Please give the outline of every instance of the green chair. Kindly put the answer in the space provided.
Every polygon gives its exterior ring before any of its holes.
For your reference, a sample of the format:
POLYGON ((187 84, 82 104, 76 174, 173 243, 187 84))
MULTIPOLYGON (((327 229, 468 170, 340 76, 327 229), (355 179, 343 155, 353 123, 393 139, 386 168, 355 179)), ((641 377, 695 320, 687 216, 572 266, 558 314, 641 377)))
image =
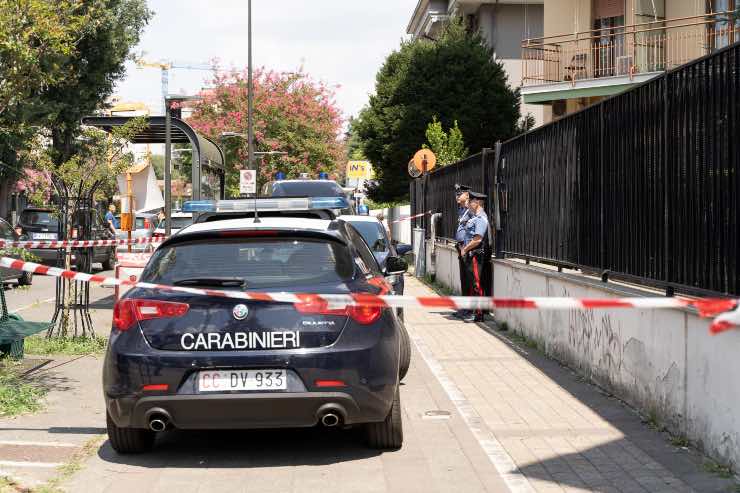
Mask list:
POLYGON ((25 338, 48 329, 50 323, 24 321, 19 315, 9 313, 7 308, 4 289, 0 284, 0 357, 9 356, 14 359, 22 359, 24 355, 24 340, 25 338))

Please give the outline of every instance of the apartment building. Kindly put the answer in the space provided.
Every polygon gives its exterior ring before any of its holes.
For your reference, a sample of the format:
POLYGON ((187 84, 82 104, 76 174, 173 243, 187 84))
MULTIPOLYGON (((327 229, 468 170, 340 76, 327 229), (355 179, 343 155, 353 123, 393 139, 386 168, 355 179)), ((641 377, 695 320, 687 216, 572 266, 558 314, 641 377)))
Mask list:
POLYGON ((675 67, 712 52, 736 41, 740 32, 740 0, 544 0, 544 33, 542 37, 525 37, 522 41, 522 99, 528 105, 541 105, 544 109, 544 120, 549 121, 573 112, 601 99, 623 91, 675 67))
MULTIPOLYGON (((486 42, 493 48, 496 58, 503 63, 512 87, 520 87, 523 79, 523 65, 521 40, 531 38, 541 38, 544 34, 544 5, 552 0, 419 0, 407 27, 407 33, 417 38, 436 39, 451 16, 461 16, 470 28, 479 31, 486 42)), ((546 107, 540 103, 530 104, 523 103, 521 109, 522 115, 532 114, 537 125, 545 121, 546 107)))

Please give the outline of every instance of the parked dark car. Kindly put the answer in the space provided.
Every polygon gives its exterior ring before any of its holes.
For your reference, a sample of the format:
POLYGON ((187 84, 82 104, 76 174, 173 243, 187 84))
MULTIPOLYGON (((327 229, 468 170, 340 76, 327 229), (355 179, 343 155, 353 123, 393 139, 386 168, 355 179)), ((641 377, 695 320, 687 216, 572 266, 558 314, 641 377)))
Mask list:
MULTIPOLYGON (((272 182, 271 185, 270 196, 275 197, 340 197, 347 198, 345 191, 335 181, 329 180, 301 180, 284 180, 272 182)), ((354 214, 354 208, 352 200, 345 209, 341 210, 340 214, 354 214)))
MULTIPOLYGON (((31 285, 33 273, 2 267, 0 267, 0 281, 3 283, 10 281, 17 280, 19 286, 31 285)), ((18 241, 20 237, 6 220, 0 219, 0 238, 7 241, 18 241)), ((6 255, 14 258, 18 258, 18 255, 6 255)))
MULTIPOLYGON (((152 447, 156 433, 170 429, 221 429, 357 426, 365 428, 368 444, 375 448, 400 448, 403 438, 399 388, 401 327, 392 309, 380 307, 334 307, 315 301, 296 304, 195 294, 135 287, 116 303, 113 314, 113 326, 104 363, 103 378, 108 434, 113 449, 123 453, 144 452, 152 447)), ((384 277, 404 273, 407 264, 400 258, 386 258, 386 269, 382 271, 360 235, 343 221, 267 216, 259 224, 250 219, 226 219, 194 224, 167 239, 155 252, 141 275, 141 281, 194 288, 304 293, 385 293, 390 289, 384 277)))
MULTIPOLYGON (((22 240, 39 241, 51 241, 60 239, 59 218, 56 212, 52 208, 30 207, 23 210, 20 215, 17 226, 22 240)), ((114 239, 114 236, 97 210, 79 210, 73 219, 72 239, 99 240, 105 240, 114 239), (77 233, 84 225, 87 220, 91 220, 91 234, 89 238, 80 238, 77 233)), ((92 247, 93 257, 92 262, 100 262, 104 270, 112 269, 115 263, 115 247, 111 246, 92 247)), ((54 264, 57 260, 57 249, 31 249, 30 251, 44 263, 54 264)), ((77 265, 79 255, 80 249, 73 249, 73 262, 77 265)))

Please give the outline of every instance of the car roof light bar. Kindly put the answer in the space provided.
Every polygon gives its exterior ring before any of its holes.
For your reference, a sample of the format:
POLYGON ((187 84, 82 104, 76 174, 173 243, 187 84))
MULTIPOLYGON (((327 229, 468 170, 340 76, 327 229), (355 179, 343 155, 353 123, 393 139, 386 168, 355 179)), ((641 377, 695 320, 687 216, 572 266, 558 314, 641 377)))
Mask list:
MULTIPOLYGON (((349 207, 347 199, 343 197, 321 197, 305 198, 267 198, 257 199, 257 210, 264 211, 297 210, 328 209, 344 209, 349 207)), ((182 212, 231 212, 254 211, 254 203, 252 199, 235 199, 233 200, 206 200, 188 201, 183 204, 182 212)))

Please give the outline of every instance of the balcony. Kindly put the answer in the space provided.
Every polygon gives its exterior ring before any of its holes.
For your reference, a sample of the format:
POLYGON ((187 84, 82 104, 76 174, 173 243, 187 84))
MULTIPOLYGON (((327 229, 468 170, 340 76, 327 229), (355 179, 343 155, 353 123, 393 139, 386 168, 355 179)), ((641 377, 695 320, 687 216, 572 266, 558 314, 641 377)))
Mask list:
POLYGON ((527 94, 533 95, 539 92, 542 96, 529 98, 531 102, 541 102, 548 98, 558 99, 555 93, 578 87, 589 88, 591 96, 612 94, 627 85, 633 84, 717 50, 740 39, 740 12, 720 12, 699 16, 678 18, 540 38, 526 39, 522 42, 522 92, 527 103, 527 94))

